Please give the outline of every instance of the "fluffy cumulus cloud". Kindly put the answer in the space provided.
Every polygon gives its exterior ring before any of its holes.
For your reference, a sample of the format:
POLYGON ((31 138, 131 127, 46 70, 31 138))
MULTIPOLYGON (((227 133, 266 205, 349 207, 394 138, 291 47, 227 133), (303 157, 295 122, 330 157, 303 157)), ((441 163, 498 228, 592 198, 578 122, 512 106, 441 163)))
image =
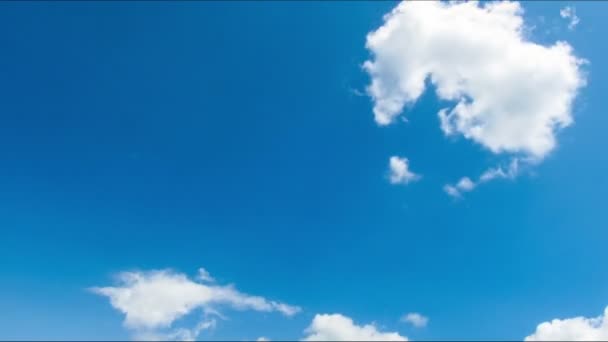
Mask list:
POLYGON ((566 7, 560 10, 560 16, 563 18, 568 20, 568 29, 573 30, 577 26, 580 21, 579 17, 576 14, 576 12, 574 8, 569 6, 566 6, 566 7))
POLYGON ((198 309, 202 309, 207 314, 217 313, 216 307, 225 306, 239 310, 252 310, 266 312, 276 311, 290 317, 300 311, 299 307, 266 299, 262 297, 245 294, 239 291, 232 285, 218 285, 210 283, 211 277, 205 270, 201 269, 198 277, 201 281, 192 280, 186 275, 169 270, 163 270, 123 272, 117 275, 117 282, 116 286, 100 287, 95 287, 91 289, 94 293, 108 297, 112 306, 116 309, 125 314, 124 324, 128 328, 133 330, 138 337, 148 339, 158 335, 160 339, 195 339, 200 332, 215 327, 215 320, 204 320, 191 330, 178 329, 169 332, 159 333, 162 329, 170 328, 173 322, 198 309))
POLYGON ((564 319, 557 319, 539 324, 533 334, 525 338, 526 341, 603 341, 608 340, 608 307, 604 310, 604 314, 594 318, 577 317, 564 319))
POLYGON ((407 341, 406 337, 400 335, 396 332, 382 332, 373 324, 368 324, 361 326, 355 324, 351 318, 338 314, 316 314, 310 326, 304 331, 307 335, 302 341, 407 341))
POLYGON ((460 134, 480 144, 493 152, 524 153, 539 160, 554 148, 556 130, 572 123, 571 108, 578 90, 585 82, 579 68, 584 61, 574 56, 570 44, 560 41, 548 47, 534 43, 525 38, 522 9, 517 2, 497 2, 481 4, 473 2, 404 1, 386 16, 384 25, 368 35, 366 44, 374 59, 365 62, 364 67, 372 80, 367 92, 373 97, 375 118, 378 124, 387 125, 403 112, 404 106, 414 103, 424 91, 427 78, 435 86, 438 97, 455 103, 453 107, 443 109, 438 113, 442 129, 446 135, 460 134))
POLYGON ((392 184, 407 184, 414 181, 420 179, 420 175, 413 173, 409 168, 409 162, 407 158, 401 158, 397 156, 392 156, 389 160, 389 166, 390 172, 389 179, 392 184))
POLYGON ((401 318, 401 321, 404 322, 412 324, 415 327, 424 327, 428 324, 429 318, 419 313, 412 312, 405 315, 401 318))

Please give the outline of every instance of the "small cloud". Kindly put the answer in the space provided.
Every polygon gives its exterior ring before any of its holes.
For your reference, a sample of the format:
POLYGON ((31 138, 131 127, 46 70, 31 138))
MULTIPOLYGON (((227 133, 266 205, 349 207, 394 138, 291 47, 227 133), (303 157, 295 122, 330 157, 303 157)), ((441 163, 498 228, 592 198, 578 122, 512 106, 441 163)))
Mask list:
POLYGON ((463 191, 471 191, 475 186, 475 185, 468 177, 464 177, 456 184, 457 188, 463 191))
POLYGON ((566 6, 560 10, 560 16, 565 19, 569 19, 568 28, 570 30, 574 30, 574 29, 580 21, 579 17, 576 14, 575 8, 568 6, 566 6))
POLYGON ((202 281, 203 282, 207 282, 211 283, 215 282, 215 279, 211 276, 209 272, 203 268, 199 268, 198 273, 198 279, 202 281))
POLYGON ((456 198, 460 197, 461 195, 460 193, 456 187, 449 184, 446 184, 443 188, 444 192, 445 192, 449 195, 456 198))
POLYGON ((255 340, 258 342, 267 342, 271 341, 271 340, 265 337, 259 337, 259 338, 255 340))
POLYGON ((479 183, 487 182, 497 178, 512 179, 516 177, 518 173, 519 169, 519 160, 515 157, 511 162, 506 170, 501 167, 487 169, 479 178, 479 183))
POLYGON ((385 332, 379 331, 375 324, 371 323, 362 326, 355 324, 351 318, 340 314, 316 314, 310 326, 305 330, 306 336, 302 341, 408 341, 407 337, 402 336, 396 332, 385 332))
POLYGON ((146 341, 196 341, 202 331, 214 329, 216 325, 216 320, 213 319, 199 322, 193 329, 181 328, 166 332, 154 331, 139 331, 133 336, 135 340, 146 341))
POLYGON ((481 184, 486 183, 495 179, 512 179, 516 177, 520 169, 520 160, 517 158, 513 158, 507 168, 500 167, 490 168, 482 173, 476 182, 472 181, 469 177, 462 177, 456 185, 447 184, 443 187, 444 191, 449 195, 457 198, 461 197, 463 192, 467 192, 471 191, 481 184))
POLYGON ((461 197, 462 192, 468 192, 472 190, 476 187, 476 185, 470 178, 466 177, 462 177, 458 182, 456 185, 452 185, 448 184, 444 186, 444 191, 449 195, 453 197, 461 197))
POLYGON ((427 325, 429 320, 428 317, 422 315, 418 313, 413 312, 405 315, 401 318, 401 321, 404 322, 412 324, 415 327, 419 328, 424 327, 427 325))
POLYGON ((351 93, 352 94, 359 97, 364 97, 368 95, 365 92, 355 88, 349 88, 351 93))
POLYGON ((407 184, 414 181, 418 180, 422 177, 416 174, 409 170, 409 162, 407 158, 401 158, 397 156, 391 156, 389 162, 390 174, 389 178, 391 184, 407 184))

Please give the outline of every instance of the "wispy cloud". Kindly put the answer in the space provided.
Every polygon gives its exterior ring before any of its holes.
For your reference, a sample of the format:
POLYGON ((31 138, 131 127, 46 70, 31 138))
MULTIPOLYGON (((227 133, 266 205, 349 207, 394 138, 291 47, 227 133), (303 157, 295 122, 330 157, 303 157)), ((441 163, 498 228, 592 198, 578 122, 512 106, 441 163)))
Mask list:
POLYGON ((152 338, 153 336, 195 339, 201 331, 213 328, 216 324, 215 319, 208 319, 201 322, 194 329, 179 329, 167 331, 162 330, 171 327, 173 322, 197 309, 202 309, 206 316, 214 315, 217 306, 225 306, 238 310, 250 310, 266 312, 276 311, 288 316, 294 315, 300 311, 299 307, 246 294, 239 291, 232 285, 222 285, 209 284, 213 279, 208 272, 201 268, 198 277, 201 281, 192 280, 187 275, 168 270, 137 271, 123 272, 117 275, 117 286, 95 287, 90 289, 95 293, 109 298, 112 306, 116 309, 125 314, 124 326, 134 331, 135 336, 152 338))
POLYGON ((458 198, 462 197, 463 193, 471 191, 481 184, 489 182, 496 179, 513 179, 519 174, 521 160, 514 157, 506 168, 500 167, 489 168, 480 175, 477 181, 473 181, 468 177, 462 177, 455 185, 447 184, 444 187, 444 191, 450 196, 458 198))
POLYGON ((566 6, 560 10, 560 16, 563 18, 568 20, 568 29, 573 31, 580 21, 579 17, 576 14, 575 8, 574 7, 566 6))
POLYGON ((429 318, 419 313, 414 312, 404 315, 401 319, 401 321, 404 322, 412 324, 415 327, 422 328, 420 327, 424 327, 428 324, 429 318))

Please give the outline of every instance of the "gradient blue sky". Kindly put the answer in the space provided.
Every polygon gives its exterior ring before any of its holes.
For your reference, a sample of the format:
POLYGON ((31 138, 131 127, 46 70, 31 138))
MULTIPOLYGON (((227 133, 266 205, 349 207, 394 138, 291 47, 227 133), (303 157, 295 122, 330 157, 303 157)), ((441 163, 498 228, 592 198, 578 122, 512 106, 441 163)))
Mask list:
POLYGON ((442 186, 464 175, 476 175, 500 159, 467 139, 445 139, 435 114, 443 105, 430 90, 408 112, 408 121, 381 128, 374 122, 370 97, 358 95, 370 81, 360 65, 371 56, 365 46, 366 34, 382 25, 382 18, 397 2, 378 2, 127 2, 3 2, 0 10, 0 339, 128 339, 131 333, 122 326, 123 315, 111 307, 107 299, 87 291, 88 287, 111 285, 114 273, 129 270, 173 269, 193 276, 201 266, 223 283, 233 283, 244 292, 301 306, 302 312, 290 318, 274 313, 226 311, 229 318, 199 338, 230 339, 298 339, 316 313, 341 313, 361 323, 376 322, 383 330, 396 331, 412 339, 481 338, 520 339, 533 332, 538 323, 558 317, 597 316, 608 303, 608 238, 606 126, 607 58, 608 2, 524 2, 526 24, 537 25, 531 39, 544 44, 567 39, 578 56, 588 59, 588 84, 578 96, 573 111, 575 123, 558 134, 558 147, 540 164, 515 179, 494 181, 456 200, 443 193, 442 186), (404 187, 387 182, 388 157, 405 155, 423 178, 404 187), (406 312, 419 312, 431 318, 427 327, 417 329, 398 321, 406 312), (575 30, 568 30, 558 11, 571 3, 582 20, 575 30))

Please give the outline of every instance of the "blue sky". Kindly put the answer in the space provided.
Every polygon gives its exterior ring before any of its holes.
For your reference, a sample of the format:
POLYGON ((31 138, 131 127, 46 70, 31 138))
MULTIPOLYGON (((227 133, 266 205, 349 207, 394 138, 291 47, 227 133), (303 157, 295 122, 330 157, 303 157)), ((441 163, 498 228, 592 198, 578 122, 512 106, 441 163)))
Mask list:
MULTIPOLYGON (((373 111, 378 99, 365 92, 373 77, 394 77, 392 73, 374 76, 361 67, 366 60, 379 62, 383 50, 366 47, 366 36, 384 25, 383 17, 399 3, 389 2, 110 2, 0 3, 0 147, 0 339, 130 339, 144 328, 127 326, 124 314, 91 287, 122 287, 116 274, 171 269, 165 276, 187 275, 194 284, 221 289, 232 283, 239 292, 300 308, 294 315, 252 307, 242 311, 230 302, 213 306, 224 318, 212 314, 217 326, 200 332, 199 339, 301 339, 317 314, 337 314, 410 339, 483 338, 521 339, 535 332, 537 324, 557 318, 598 317, 608 304, 608 275, 601 260, 608 260, 605 195, 608 191, 605 139, 606 47, 603 39, 608 33, 605 2, 522 2, 526 39, 544 47, 566 40, 575 56, 589 61, 579 67, 586 80, 566 113, 574 122, 554 133, 556 144, 538 159, 523 142, 510 150, 491 151, 492 136, 472 140, 463 130, 446 137, 436 113, 455 103, 437 95, 432 81, 414 102, 405 104, 390 125, 380 124, 373 111), (391 184, 389 157, 407 158, 409 170, 420 177, 391 184), (475 181, 484 171, 517 160, 523 164, 512 177, 497 177, 488 183, 475 181), (443 188, 466 176, 475 182, 475 188, 458 196, 447 195, 443 188), (428 317, 428 325, 418 328, 400 319, 411 311, 428 317), (580 22, 570 30, 559 10, 572 5, 580 22), (194 280, 201 266, 216 279, 206 285, 194 280)), ((194 326, 211 306, 203 303, 162 330, 194 326)), ((409 54, 409 41, 397 39, 409 54)))

